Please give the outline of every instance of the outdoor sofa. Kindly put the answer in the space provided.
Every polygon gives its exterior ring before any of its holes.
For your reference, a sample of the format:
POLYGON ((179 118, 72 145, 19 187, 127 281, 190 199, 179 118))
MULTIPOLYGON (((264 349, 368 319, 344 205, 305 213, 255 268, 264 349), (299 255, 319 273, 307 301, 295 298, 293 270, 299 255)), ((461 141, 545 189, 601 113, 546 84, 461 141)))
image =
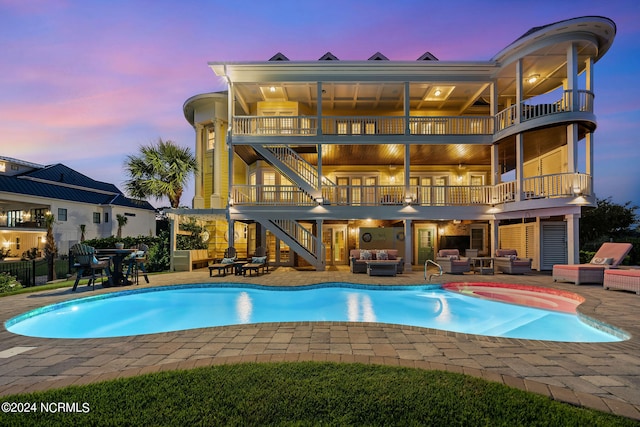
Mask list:
POLYGON ((398 255, 398 249, 373 249, 369 250, 363 249, 352 249, 349 256, 350 262, 350 271, 353 273, 367 273, 367 263, 374 263, 378 262, 383 263, 395 262, 397 264, 396 269, 396 273, 402 273, 404 269, 404 259, 398 255))

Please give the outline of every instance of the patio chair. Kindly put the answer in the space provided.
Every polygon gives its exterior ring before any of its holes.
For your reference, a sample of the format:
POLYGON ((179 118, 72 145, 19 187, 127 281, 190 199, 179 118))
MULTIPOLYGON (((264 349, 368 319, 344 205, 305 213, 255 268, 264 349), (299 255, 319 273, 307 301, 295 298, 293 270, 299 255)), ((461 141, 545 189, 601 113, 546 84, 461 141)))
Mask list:
POLYGON ((517 250, 513 249, 497 249, 494 263, 496 270, 506 274, 522 274, 531 273, 532 258, 519 258, 518 255, 517 250))
POLYGON ((141 270, 146 283, 149 283, 149 281, 146 270, 145 263, 147 262, 147 258, 149 247, 145 244, 140 244, 136 245, 131 249, 135 249, 135 252, 132 253, 128 260, 128 266, 125 278, 125 282, 127 282, 130 275, 134 278, 134 281, 137 285, 139 282, 139 277, 141 270))
POLYGON ((95 250, 93 247, 83 244, 76 244, 71 249, 74 262, 73 266, 76 270, 76 279, 72 291, 76 291, 80 279, 85 271, 91 271, 91 277, 88 284, 92 284, 93 290, 95 290, 96 275, 96 271, 100 271, 101 284, 104 284, 103 271, 108 278, 108 282, 111 286, 113 284, 110 266, 110 260, 106 259, 98 260, 95 255, 95 250))
POLYGON ((559 281, 572 282, 578 285, 585 283, 603 284, 605 270, 619 265, 633 246, 629 243, 620 243, 604 242, 588 264, 558 265, 553 265, 553 281, 559 281))
POLYGON ((250 262, 242 266, 242 274, 246 275, 247 270, 251 276, 251 272, 254 271, 259 275, 261 269, 263 274, 266 268, 266 272, 269 272, 268 268, 268 253, 264 247, 257 247, 255 253, 250 262))
POLYGON ((233 272, 237 258, 237 253, 236 249, 232 247, 228 247, 224 252, 224 255, 222 259, 219 259, 212 263, 208 265, 210 276, 211 278, 213 270, 217 270, 218 276, 222 275, 226 276, 227 272, 233 272))
POLYGON ((438 251, 435 262, 439 264, 442 268, 443 273, 456 274, 462 274, 471 270, 470 258, 460 257, 459 250, 457 249, 442 249, 438 251))

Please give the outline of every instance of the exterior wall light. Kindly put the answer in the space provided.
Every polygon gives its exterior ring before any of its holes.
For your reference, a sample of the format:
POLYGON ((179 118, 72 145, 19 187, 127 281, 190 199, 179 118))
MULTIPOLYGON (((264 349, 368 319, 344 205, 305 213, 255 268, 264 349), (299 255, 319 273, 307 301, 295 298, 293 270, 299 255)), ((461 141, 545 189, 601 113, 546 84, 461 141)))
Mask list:
POLYGON ((318 205, 322 205, 324 201, 325 200, 321 197, 317 197, 319 198, 316 198, 316 201, 318 205))
POLYGON ((527 78, 527 82, 530 84, 535 84, 533 83, 537 82, 540 77, 540 75, 538 74, 532 74, 527 78))

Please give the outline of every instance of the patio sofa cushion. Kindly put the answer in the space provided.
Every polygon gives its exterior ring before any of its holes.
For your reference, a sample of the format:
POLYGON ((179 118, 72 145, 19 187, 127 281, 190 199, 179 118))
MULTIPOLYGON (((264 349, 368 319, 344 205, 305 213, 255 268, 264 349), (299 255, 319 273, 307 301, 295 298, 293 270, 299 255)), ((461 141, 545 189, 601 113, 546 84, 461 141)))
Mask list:
POLYGON ((639 295, 640 295, 640 269, 609 269, 604 271, 603 287, 605 290, 612 289, 616 289, 632 291, 639 295))

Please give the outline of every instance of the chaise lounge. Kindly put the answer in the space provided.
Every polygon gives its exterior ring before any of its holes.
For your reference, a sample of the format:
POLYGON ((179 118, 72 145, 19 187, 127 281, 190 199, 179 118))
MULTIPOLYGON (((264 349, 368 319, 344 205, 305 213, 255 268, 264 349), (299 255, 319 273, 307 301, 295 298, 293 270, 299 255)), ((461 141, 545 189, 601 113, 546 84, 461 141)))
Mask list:
POLYGON ((572 282, 578 285, 585 283, 603 284, 605 270, 619 265, 633 246, 629 243, 619 243, 605 242, 596 253, 589 264, 561 265, 553 265, 553 281, 561 281, 572 282))

